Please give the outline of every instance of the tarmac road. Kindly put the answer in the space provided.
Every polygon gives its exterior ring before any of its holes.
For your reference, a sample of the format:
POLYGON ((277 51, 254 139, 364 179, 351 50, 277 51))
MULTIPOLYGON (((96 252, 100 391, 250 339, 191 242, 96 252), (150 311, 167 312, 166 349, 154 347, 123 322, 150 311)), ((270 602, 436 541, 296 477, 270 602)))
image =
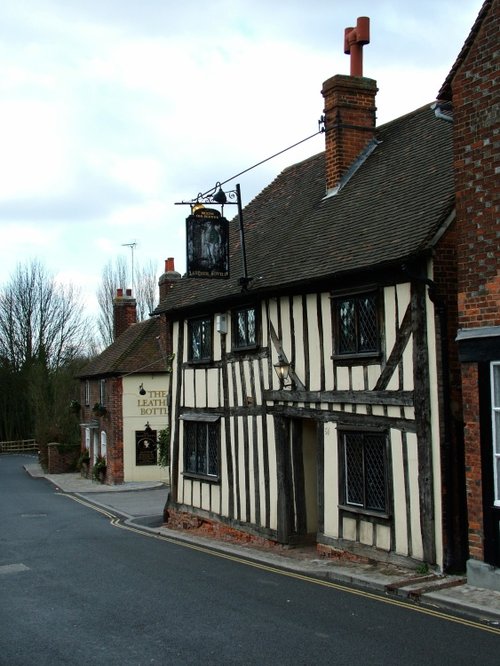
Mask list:
MULTIPOLYGON (((499 630, 384 596, 286 571, 171 540, 150 530, 140 531, 80 503, 83 498, 63 493, 46 480, 30 478, 24 471, 22 457, 0 455, 0 664, 15 666, 74 664, 251 664, 430 664, 498 664, 499 630)), ((106 501, 111 501, 115 494, 108 491, 106 501)))

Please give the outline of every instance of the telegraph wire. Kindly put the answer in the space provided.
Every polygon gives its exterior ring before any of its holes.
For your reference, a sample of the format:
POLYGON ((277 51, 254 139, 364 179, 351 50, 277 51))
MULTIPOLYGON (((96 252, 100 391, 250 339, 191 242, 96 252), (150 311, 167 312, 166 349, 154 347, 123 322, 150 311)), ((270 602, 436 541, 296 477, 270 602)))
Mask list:
MULTIPOLYGON (((319 134, 324 133, 325 129, 321 128, 321 119, 320 122, 320 128, 317 132, 287 147, 247 168, 242 171, 223 181, 224 182, 217 183, 217 187, 224 185, 233 180, 246 173, 280 155, 298 146, 315 137, 319 134)), ((205 197, 209 195, 216 187, 212 187, 206 192, 197 196, 200 197, 205 197)))

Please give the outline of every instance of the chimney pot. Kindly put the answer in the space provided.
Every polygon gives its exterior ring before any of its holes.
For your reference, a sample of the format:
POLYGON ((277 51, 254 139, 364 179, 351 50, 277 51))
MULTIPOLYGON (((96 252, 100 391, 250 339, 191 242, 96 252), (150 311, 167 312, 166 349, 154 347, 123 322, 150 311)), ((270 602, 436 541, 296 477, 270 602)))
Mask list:
POLYGON ((351 76, 363 77, 363 54, 362 47, 370 42, 370 19, 367 17, 358 17, 356 27, 349 27, 345 29, 344 36, 344 53, 350 54, 350 72, 351 76))
POLYGON ((165 271, 163 275, 159 277, 159 297, 161 303, 168 295, 169 289, 173 287, 173 283, 181 278, 181 276, 175 269, 174 258, 170 257, 165 260, 165 271))

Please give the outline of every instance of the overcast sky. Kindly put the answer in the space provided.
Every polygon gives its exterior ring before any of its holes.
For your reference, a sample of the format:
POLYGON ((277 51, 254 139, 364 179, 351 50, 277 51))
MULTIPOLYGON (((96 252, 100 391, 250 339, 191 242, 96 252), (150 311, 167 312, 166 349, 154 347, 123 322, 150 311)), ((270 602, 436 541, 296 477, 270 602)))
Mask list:
MULTIPOLYGON (((379 125, 434 100, 482 5, 482 0, 255 0, 107 0, 3 0, 0 9, 0 285, 7 281, 18 263, 38 256, 59 281, 82 285, 90 313, 95 309, 95 295, 105 263, 121 254, 131 261, 131 250, 122 244, 136 242, 135 263, 157 262, 159 275, 167 257, 174 256, 177 270, 185 271, 184 220, 190 209, 174 203, 189 199, 281 150, 315 133, 323 110, 322 82, 334 74, 349 74, 349 56, 343 54, 344 27, 355 25, 357 16, 371 16, 371 43, 364 48, 364 75, 378 81, 377 114, 379 125)), ((227 184, 227 189, 240 182, 244 206, 286 166, 324 149, 321 134, 227 184)))

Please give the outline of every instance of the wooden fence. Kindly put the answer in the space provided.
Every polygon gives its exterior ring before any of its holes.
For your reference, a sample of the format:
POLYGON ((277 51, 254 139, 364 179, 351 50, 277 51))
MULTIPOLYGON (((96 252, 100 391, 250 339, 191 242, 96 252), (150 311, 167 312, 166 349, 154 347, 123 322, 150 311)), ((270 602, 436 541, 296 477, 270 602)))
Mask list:
POLYGON ((26 439, 24 440, 8 441, 0 442, 0 453, 9 453, 32 452, 38 452, 38 446, 35 439, 26 439))

